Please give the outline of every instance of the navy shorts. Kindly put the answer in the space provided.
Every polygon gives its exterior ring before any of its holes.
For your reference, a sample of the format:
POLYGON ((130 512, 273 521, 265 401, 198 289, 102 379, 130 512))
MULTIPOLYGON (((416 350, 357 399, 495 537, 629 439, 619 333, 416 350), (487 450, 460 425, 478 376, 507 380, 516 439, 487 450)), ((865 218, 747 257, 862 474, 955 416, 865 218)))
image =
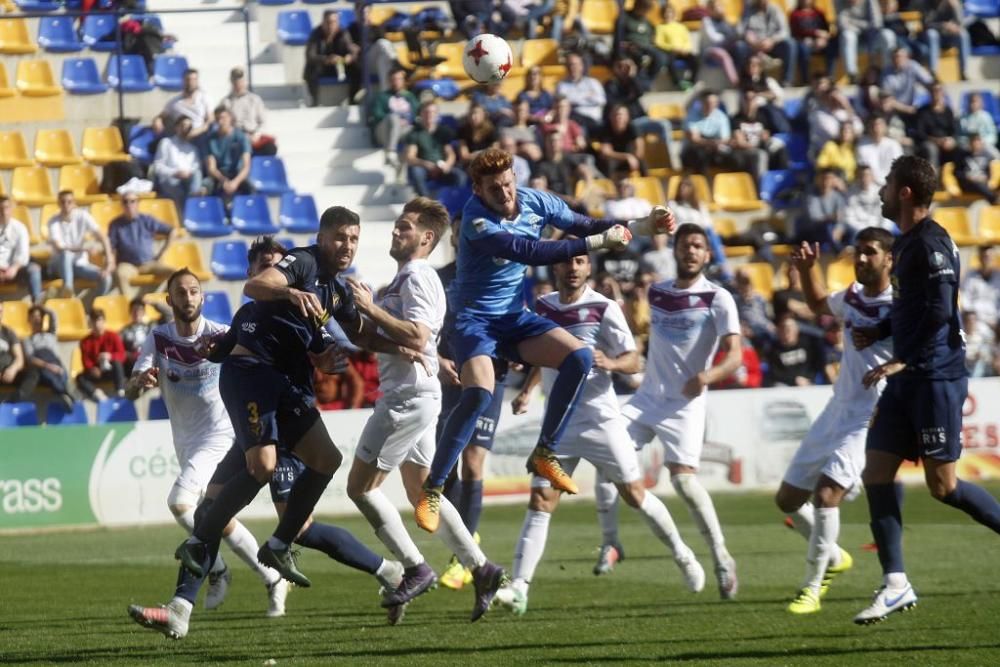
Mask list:
POLYGON ((912 461, 928 458, 944 462, 959 460, 962 448, 961 440, 963 408, 968 388, 968 378, 952 380, 934 380, 896 376, 889 379, 873 413, 867 437, 866 448, 890 453, 912 461))
POLYGON ((554 322, 529 311, 520 312, 495 315, 474 314, 462 312, 457 315, 450 336, 450 342, 456 366, 460 368, 469 359, 482 355, 501 358, 515 362, 521 362, 516 346, 526 339, 541 335, 559 327, 554 322))
POLYGON ((320 417, 314 398, 309 390, 293 383, 288 376, 268 364, 249 356, 230 356, 223 362, 220 374, 220 393, 235 431, 237 443, 243 452, 255 446, 277 444, 290 451, 320 417))
MULTIPOLYGON (((506 383, 507 363, 501 360, 494 360, 494 365, 496 381, 492 399, 487 409, 477 420, 475 431, 469 444, 491 451, 493 446, 496 431, 504 399, 506 383)), ((462 389, 459 385, 442 385, 442 403, 437 425, 436 440, 440 440, 444 425, 457 404, 461 395, 462 389)))
MULTIPOLYGON (((295 455, 285 449, 277 448, 278 459, 275 471, 269 484, 272 502, 287 502, 289 492, 295 481, 305 468, 305 464, 295 455)), ((243 451, 238 445, 234 444, 219 464, 209 484, 214 485, 223 485, 236 475, 246 468, 246 459, 243 451)))

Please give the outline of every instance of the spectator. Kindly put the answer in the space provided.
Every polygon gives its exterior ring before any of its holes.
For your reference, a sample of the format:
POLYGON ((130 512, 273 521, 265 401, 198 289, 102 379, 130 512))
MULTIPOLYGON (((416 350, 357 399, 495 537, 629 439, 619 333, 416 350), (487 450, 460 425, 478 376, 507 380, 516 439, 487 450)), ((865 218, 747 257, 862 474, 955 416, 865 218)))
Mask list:
POLYGON ((141 273, 152 275, 160 279, 149 291, 157 291, 159 284, 173 272, 175 268, 161 262, 160 258, 178 233, 177 229, 151 216, 140 212, 138 194, 127 193, 121 198, 125 211, 110 223, 108 235, 109 241, 115 257, 115 281, 121 293, 130 299, 138 292, 131 284, 131 279, 141 273), (154 252, 154 239, 157 235, 167 237, 159 252, 154 252))
POLYGON ((961 157, 956 162, 955 175, 963 192, 982 196, 992 205, 997 204, 1000 197, 995 189, 990 186, 990 168, 993 155, 985 149, 984 140, 978 135, 970 135, 969 140, 969 149, 961 152, 961 157))
POLYGON ((839 47, 850 82, 856 84, 858 73, 858 48, 863 46, 877 55, 884 66, 888 53, 895 47, 895 35, 884 27, 881 9, 875 0, 842 0, 837 6, 837 20, 839 35, 839 47))
POLYGON ((529 69, 525 83, 525 88, 517 95, 516 100, 517 103, 524 101, 528 102, 531 115, 546 114, 553 106, 553 98, 552 94, 545 90, 543 86, 544 81, 542 69, 538 64, 529 69))
POLYGON ((939 82, 931 85, 931 101, 917 111, 915 135, 918 146, 917 153, 928 160, 939 170, 943 162, 954 161, 958 154, 958 147, 956 137, 958 133, 958 125, 953 112, 947 102, 943 86, 939 82))
POLYGON ((647 170, 644 162, 645 150, 645 138, 638 135, 631 123, 628 108, 621 104, 615 104, 611 107, 607 127, 596 133, 594 139, 601 143, 598 152, 598 167, 605 175, 611 175, 622 169, 629 172, 639 172, 645 175, 647 170))
POLYGON ((896 231, 895 224, 883 217, 880 193, 880 186, 876 182, 873 170, 865 164, 859 164, 856 171, 856 180, 847 193, 846 204, 842 212, 841 225, 843 232, 842 241, 844 245, 853 245, 856 235, 863 229, 870 227, 879 227, 892 231, 896 231))
POLYGON ((221 100, 220 105, 226 108, 232 113, 235 127, 244 133, 250 139, 253 155, 275 155, 277 151, 274 138, 263 133, 265 121, 266 108, 261 97, 249 89, 244 70, 240 67, 234 67, 230 73, 231 90, 228 95, 221 100))
MULTIPOLYGON (((746 334, 747 326, 740 324, 744 332, 742 338, 742 366, 731 375, 711 385, 711 389, 739 389, 760 388, 763 383, 763 373, 760 358, 750 339, 746 334)), ((713 361, 713 366, 721 363, 725 358, 725 351, 721 349, 717 352, 713 361)))
POLYGON ((606 200, 604 207, 605 216, 611 219, 622 220, 643 219, 652 211, 652 203, 643 198, 636 196, 634 183, 626 175, 615 179, 616 197, 606 200))
POLYGON ((362 401, 360 407, 372 407, 381 395, 379 384, 378 364, 375 354, 367 350, 360 349, 349 354, 349 365, 356 371, 363 381, 362 390, 362 401))
POLYGON ((812 243, 817 242, 829 250, 840 250, 844 230, 838 225, 842 219, 846 205, 846 200, 841 190, 842 185, 836 173, 829 168, 820 172, 818 179, 818 189, 807 196, 806 203, 806 215, 804 219, 800 219, 797 230, 796 240, 812 243))
POLYGON ((809 146, 809 155, 815 157, 825 144, 839 136, 842 124, 853 123, 856 135, 862 131, 863 125, 850 102, 843 94, 836 89, 831 81, 825 77, 819 77, 814 86, 814 90, 808 104, 809 146))
POLYGON ((154 186, 157 193, 166 198, 173 200, 178 212, 183 215, 187 198, 191 196, 196 196, 202 191, 202 180, 201 161, 198 149, 189 139, 191 130, 191 122, 189 118, 179 117, 175 123, 173 136, 164 137, 157 147, 153 165, 154 186))
POLYGON ((26 365, 36 369, 40 383, 54 391, 68 412, 73 409, 74 400, 68 389, 68 374, 60 359, 58 352, 57 322, 55 313, 49 309, 37 304, 29 308, 28 317, 32 333, 22 343, 26 365))
POLYGON ((775 328, 769 316, 767 302, 761 294, 757 292, 748 274, 741 269, 737 269, 735 277, 736 290, 734 296, 740 320, 746 330, 744 335, 752 340, 753 346, 759 348, 769 343, 773 337, 775 328))
POLYGON ((830 26, 824 14, 815 7, 815 0, 798 0, 797 7, 789 14, 789 28, 791 36, 798 44, 798 63, 802 84, 812 81, 809 75, 812 55, 817 53, 825 59, 825 72, 827 76, 833 76, 837 53, 837 41, 832 37, 830 26))
POLYGON ((569 99, 558 95, 552 109, 543 119, 541 130, 545 134, 557 129, 563 142, 562 147, 564 152, 571 154, 584 152, 588 149, 585 133, 581 125, 572 118, 572 106, 569 99))
POLYGON ((176 128, 179 119, 184 118, 190 120, 190 125, 187 140, 193 140, 204 134, 210 129, 211 121, 211 108, 206 93, 200 88, 198 70, 190 68, 184 71, 182 91, 168 101, 163 111, 166 127, 171 128, 176 128))
POLYGON ((823 370, 824 360, 817 344, 812 340, 801 334, 798 322, 791 313, 786 313, 777 323, 775 342, 769 347, 766 357, 768 368, 765 386, 808 386, 814 384, 814 380, 823 370))
POLYGON ((251 149, 249 140, 243 132, 234 127, 232 114, 228 109, 222 107, 215 109, 216 127, 209 139, 207 156, 205 161, 206 167, 205 190, 212 195, 222 197, 228 206, 236 194, 252 194, 253 190, 249 180, 251 161, 251 149))
POLYGON ((816 161, 816 168, 834 170, 846 182, 853 182, 857 165, 856 161, 855 132, 853 123, 845 123, 841 125, 840 132, 836 140, 828 141, 821 149, 816 161))
POLYGON ((648 78, 652 78, 667 65, 667 55, 654 44, 655 28, 647 17, 654 7, 654 0, 635 0, 631 9, 620 12, 615 28, 615 41, 614 50, 616 54, 628 56, 638 64, 640 74, 648 78))
POLYGON ((918 84, 926 88, 930 86, 934 81, 933 75, 921 65, 911 59, 906 49, 897 47, 892 53, 892 61, 890 66, 886 68, 882 75, 881 82, 881 90, 888 93, 891 106, 897 111, 905 116, 912 117, 916 112, 915 102, 918 84))
POLYGON ((502 19, 498 26, 493 26, 494 34, 505 34, 512 29, 519 30, 524 38, 529 39, 536 38, 539 20, 552 12, 555 4, 555 0, 538 0, 538 2, 531 2, 527 0, 502 0, 497 9, 501 15, 502 19), (502 28, 499 32, 496 27, 502 28))
POLYGON ((703 92, 700 97, 700 107, 692 106, 685 121, 685 138, 681 153, 681 162, 684 168, 697 173, 705 173, 709 167, 720 166, 728 162, 728 145, 731 138, 731 130, 730 119, 721 108, 718 93, 709 90, 703 92))
POLYGON ((975 311, 966 310, 962 314, 962 329, 964 333, 965 349, 965 365, 970 377, 976 378, 993 375, 994 361, 994 347, 992 343, 992 338, 987 338, 983 333, 982 328, 978 326, 978 318, 975 311))
POLYGON ((558 129, 550 129, 544 136, 543 159, 534 166, 532 176, 545 176, 550 190, 558 194, 568 196, 572 195, 575 191, 577 181, 581 179, 589 180, 586 168, 577 160, 565 153, 563 149, 565 143, 558 129))
POLYGON ((438 107, 432 102, 421 105, 418 121, 404 139, 406 147, 404 162, 407 166, 408 179, 416 194, 422 196, 430 196, 431 186, 430 180, 439 185, 462 186, 465 182, 464 173, 456 168, 456 155, 451 145, 454 136, 451 130, 445 126, 439 124, 438 107))
POLYGON ((868 165, 871 169, 874 182, 879 186, 884 185, 893 161, 904 153, 900 143, 887 135, 887 125, 884 115, 873 115, 868 119, 867 126, 868 133, 858 142, 856 160, 858 164, 868 165))
MULTIPOLYGON (((655 46, 665 54, 667 67, 673 81, 681 90, 686 91, 692 88, 697 77, 698 69, 698 58, 694 55, 691 34, 685 24, 677 20, 677 13, 673 5, 668 2, 662 5, 663 22, 655 28, 655 46)), ((610 95, 608 99, 616 99, 610 95)))
POLYGON ((995 248, 991 245, 984 245, 977 248, 978 269, 970 269, 966 271, 961 284, 960 297, 964 310, 973 312, 976 317, 976 329, 966 329, 967 333, 976 332, 981 337, 992 343, 996 338, 997 328, 1000 323, 1000 271, 997 271, 995 248))
POLYGON ((42 297, 42 280, 41 269, 37 263, 30 259, 30 235, 26 224, 13 217, 13 201, 7 196, 0 193, 0 284, 21 283, 29 289, 32 301, 37 304, 42 297))
POLYGON ((349 363, 344 373, 338 374, 326 374, 314 368, 313 379, 317 406, 323 410, 360 409, 364 402, 364 380, 349 363))
POLYGON ((63 190, 58 193, 59 212, 48 221, 49 242, 54 252, 50 261, 50 270, 63 280, 63 292, 68 296, 75 295, 75 278, 96 281, 95 295, 102 295, 110 291, 115 264, 115 260, 108 239, 88 212, 77 207, 72 190, 63 190), (91 263, 87 245, 88 238, 101 243, 106 263, 103 268, 91 263))
POLYGON ((557 84, 556 92, 558 96, 568 99, 572 109, 571 118, 591 133, 598 131, 602 125, 603 111, 606 100, 605 92, 601 84, 595 78, 585 75, 585 66, 582 56, 577 53, 570 53, 566 58, 567 76, 557 84))
POLYGON ((86 398, 98 402, 106 399, 107 395, 96 385, 100 382, 112 380, 116 396, 124 396, 125 377, 124 373, 125 351, 122 341, 118 334, 107 329, 105 312, 101 309, 93 308, 90 314, 93 329, 80 343, 83 370, 76 378, 76 386, 86 398))
POLYGON ((126 355, 124 368, 126 377, 130 377, 132 368, 139 356, 143 343, 155 325, 173 319, 172 311, 165 303, 157 300, 149 300, 145 297, 134 297, 129 304, 129 311, 130 321, 118 333, 122 340, 126 355), (159 319, 155 322, 146 321, 147 303, 159 312, 159 319))
POLYGON ((801 279, 798 269, 793 263, 787 263, 786 268, 787 286, 774 292, 772 299, 772 304, 775 321, 779 321, 789 313, 802 325, 813 329, 818 333, 822 332, 812 324, 813 314, 809 308, 802 290, 801 279))
POLYGON ((749 58, 741 78, 741 90, 746 91, 753 91, 754 99, 761 115, 766 117, 768 125, 773 128, 772 132, 791 132, 791 127, 782 107, 784 98, 784 92, 779 82, 765 73, 763 60, 760 55, 754 55, 749 58))
POLYGON ((674 213, 678 225, 693 223, 705 230, 712 255, 711 260, 712 266, 718 269, 724 282, 731 282, 733 278, 732 272, 727 262, 722 240, 714 228, 706 203, 699 200, 697 190, 690 176, 683 176, 678 184, 677 191, 674 199, 668 202, 668 206, 674 213))
POLYGON ((744 68, 752 55, 766 55, 779 60, 784 64, 783 73, 783 85, 788 86, 793 84, 796 68, 797 44, 791 40, 787 18, 779 7, 770 0, 751 0, 746 8, 739 26, 739 31, 743 40, 736 42, 734 53, 739 67, 744 68))
POLYGON ((995 159, 1000 159, 997 141, 998 136, 997 127, 991 114, 984 109, 982 93, 974 92, 969 95, 968 102, 968 113, 959 120, 959 128, 960 134, 959 143, 964 148, 968 147, 972 135, 979 135, 983 140, 984 148, 995 159))
POLYGON ((594 283, 594 288, 598 293, 615 302, 625 310, 626 303, 622 288, 614 277, 607 273, 599 273, 595 276, 594 283))
POLYGON ((499 128, 511 125, 514 120, 514 112, 511 102, 501 93, 501 84, 497 82, 488 84, 483 87, 477 87, 471 95, 471 104, 477 104, 483 107, 489 119, 495 127, 499 128))
POLYGON ((606 251, 598 255, 596 261, 597 274, 607 274, 616 282, 623 296, 627 297, 634 287, 641 267, 641 258, 638 252, 628 246, 606 251))
POLYGON ((508 138, 514 140, 517 154, 530 162, 534 163, 541 159, 542 152, 538 138, 537 128, 530 114, 530 103, 523 99, 514 104, 514 120, 513 124, 500 130, 501 141, 508 138))
POLYGON ((669 237, 665 234, 654 234, 651 238, 651 248, 642 254, 641 261, 643 266, 651 269, 657 280, 664 280, 676 278, 676 260, 673 254, 673 250, 669 244, 669 237))
POLYGON ((729 23, 725 15, 721 0, 707 0, 705 7, 707 13, 701 20, 701 33, 699 42, 701 46, 701 58, 706 64, 718 66, 722 68, 730 84, 735 87, 739 82, 739 76, 732 55, 740 35, 735 26, 729 23))
MULTIPOLYGON (((649 287, 655 282, 655 276, 648 268, 642 267, 637 277, 635 286, 625 297, 626 302, 624 310, 626 322, 636 339, 637 348, 642 355, 647 348, 652 316, 652 311, 648 297, 649 287)), ((641 376, 615 374, 613 381, 616 393, 634 393, 641 381, 641 376)))
POLYGON ((764 112, 770 105, 752 89, 745 89, 742 93, 739 113, 732 118, 734 148, 753 151, 756 156, 756 162, 752 163, 754 176, 758 180, 769 169, 786 169, 788 164, 787 149, 784 142, 774 136, 778 131, 772 121, 775 115, 764 112))
POLYGON ((926 59, 927 46, 920 38, 919 33, 913 29, 912 24, 904 20, 900 12, 898 0, 879 0, 879 6, 882 13, 884 28, 894 34, 895 46, 905 48, 912 56, 922 60, 926 59))
POLYGON ((511 154, 513 161, 512 169, 515 177, 515 182, 517 187, 527 187, 531 176, 531 168, 527 160, 519 155, 517 150, 518 148, 516 143, 512 137, 508 135, 503 135, 499 141, 499 147, 503 150, 511 154))
POLYGON ((631 124, 639 137, 654 133, 667 146, 667 156, 671 157, 673 141, 672 135, 673 129, 671 121, 649 118, 642 104, 642 96, 648 89, 648 81, 637 76, 637 65, 629 58, 619 57, 612 64, 612 78, 605 83, 606 98, 627 106, 631 119, 631 124))
POLYGON ((21 342, 12 329, 2 323, 4 306, 3 301, 0 301, 0 387, 13 387, 13 392, 7 400, 11 402, 20 402, 29 400, 39 380, 39 372, 35 367, 26 363, 25 354, 21 342))
POLYGON ((460 165, 465 167, 476 153, 495 144, 498 140, 499 136, 495 126, 491 121, 484 107, 474 101, 470 106, 468 113, 458 132, 458 160, 460 165))
POLYGON ((401 140, 412 128, 419 106, 416 96, 406 88, 406 70, 398 66, 389 73, 389 89, 376 94, 372 104, 368 123, 378 145, 384 147, 386 163, 394 167, 399 165, 398 147, 401 140))
POLYGON ((303 75, 310 97, 311 106, 318 106, 319 80, 324 77, 334 77, 348 80, 350 90, 349 94, 352 100, 360 88, 360 71, 357 63, 360 53, 360 48, 352 39, 348 30, 341 28, 338 10, 328 9, 323 12, 321 24, 312 30, 306 45, 306 62, 303 75))
POLYGON ((577 35, 582 42, 589 42, 591 36, 583 22, 580 15, 583 0, 556 0, 555 6, 552 16, 551 37, 558 43, 562 43, 563 33, 566 26, 577 35))
POLYGON ((961 80, 967 80, 967 67, 971 52, 971 38, 965 27, 965 17, 962 5, 958 0, 926 0, 922 18, 924 29, 921 37, 928 47, 928 62, 930 70, 938 72, 941 48, 957 47, 959 54, 959 69, 961 80))
POLYGON ((877 114, 885 118, 887 129, 886 136, 897 141, 906 153, 910 153, 914 145, 914 141, 908 134, 913 118, 905 118, 895 107, 891 94, 887 92, 880 92, 878 97, 879 103, 877 114))

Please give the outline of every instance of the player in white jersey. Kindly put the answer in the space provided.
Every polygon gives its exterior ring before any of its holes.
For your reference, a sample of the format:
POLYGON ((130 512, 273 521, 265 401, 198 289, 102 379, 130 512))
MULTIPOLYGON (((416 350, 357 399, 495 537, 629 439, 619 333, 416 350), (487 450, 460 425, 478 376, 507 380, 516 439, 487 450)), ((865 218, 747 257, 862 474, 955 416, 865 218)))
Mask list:
MULTIPOLYGON (((358 310, 377 328, 377 337, 411 349, 422 355, 422 364, 410 357, 378 350, 381 398, 377 401, 373 413, 360 436, 346 490, 386 547, 405 565, 402 583, 394 590, 385 592, 382 603, 386 608, 401 607, 433 585, 438 579, 409 535, 399 513, 379 488, 390 472, 399 468, 409 499, 416 506, 434 456, 436 423, 441 407, 441 389, 438 377, 437 343, 447 310, 445 294, 439 277, 427 259, 448 226, 449 216, 443 204, 421 196, 408 202, 393 229, 390 254, 397 262, 399 271, 376 303, 367 288, 351 280, 358 310)), ((476 597, 471 620, 478 620, 488 608, 497 589, 507 580, 503 569, 488 561, 450 502, 442 496, 440 509, 441 529, 437 534, 464 566, 472 570, 476 597)))
MULTIPOLYGON (((234 432, 219 393, 219 365, 208 361, 195 352, 195 343, 202 337, 225 332, 228 327, 202 318, 203 295, 201 283, 193 273, 183 268, 171 275, 167 283, 168 303, 173 313, 173 321, 156 326, 144 341, 126 389, 126 396, 133 401, 149 389, 159 386, 168 410, 176 455, 180 471, 167 497, 168 506, 176 521, 190 534, 194 529, 196 509, 218 465, 234 443, 234 432)), ((277 572, 259 563, 256 554, 259 545, 248 529, 234 518, 226 527, 223 540, 265 582, 273 605, 280 603, 282 613, 286 585, 277 572)), ((224 600, 232 576, 220 555, 212 566, 205 601, 206 609, 217 608, 224 600)))
MULTIPOLYGON (((589 287, 591 264, 588 254, 552 265, 558 291, 544 295, 536 302, 536 312, 561 326, 594 351, 594 365, 585 381, 576 411, 564 434, 558 454, 563 469, 571 476, 582 458, 588 461, 615 483, 625 502, 639 512, 654 534, 669 548, 689 590, 698 593, 704 586, 705 574, 690 548, 682 541, 666 506, 653 493, 647 493, 642 483, 638 457, 630 439, 612 385, 611 372, 636 373, 640 367, 639 354, 623 313, 618 305, 589 287)), ((545 547, 551 515, 558 506, 560 495, 545 478, 534 474, 529 505, 514 556, 513 584, 499 592, 496 598, 518 616, 526 612, 529 587, 545 547)), ((525 386, 514 401, 514 414, 524 413, 540 377, 547 397, 555 378, 556 370, 536 368, 531 371, 525 386)))
POLYGON ((844 328, 844 349, 839 373, 833 388, 833 397, 812 425, 788 467, 775 499, 779 508, 791 517, 796 529, 809 540, 805 580, 799 593, 787 608, 790 613, 805 614, 821 611, 820 598, 825 594, 831 578, 851 568, 853 561, 850 554, 837 545, 840 523, 839 506, 849 491, 857 485, 865 465, 865 445, 869 421, 885 383, 884 379, 868 389, 863 382, 864 375, 894 358, 890 338, 858 350, 851 337, 853 330, 874 327, 889 317, 892 304, 892 289, 890 283, 893 236, 884 229, 871 227, 860 231, 855 242, 855 283, 846 289, 827 296, 823 288, 818 265, 819 247, 803 243, 791 256, 801 275, 803 293, 811 310, 818 315, 833 315, 844 328))

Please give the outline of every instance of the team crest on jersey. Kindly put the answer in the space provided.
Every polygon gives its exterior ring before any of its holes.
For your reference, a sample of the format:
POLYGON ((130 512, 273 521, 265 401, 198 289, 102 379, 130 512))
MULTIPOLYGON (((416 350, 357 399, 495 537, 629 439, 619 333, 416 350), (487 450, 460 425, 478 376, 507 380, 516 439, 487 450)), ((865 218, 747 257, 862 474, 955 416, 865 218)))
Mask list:
POLYGON ((284 268, 289 267, 297 259, 294 255, 287 254, 279 261, 278 266, 284 268))
POLYGON ((473 228, 479 233, 483 233, 486 230, 488 222, 485 218, 477 218, 472 221, 473 228))
POLYGON ((590 314, 590 310, 586 308, 581 308, 578 312, 578 316, 581 322, 585 322, 590 314))
POLYGON ((944 266, 946 259, 943 253, 935 251, 931 257, 931 263, 934 268, 940 268, 944 266))

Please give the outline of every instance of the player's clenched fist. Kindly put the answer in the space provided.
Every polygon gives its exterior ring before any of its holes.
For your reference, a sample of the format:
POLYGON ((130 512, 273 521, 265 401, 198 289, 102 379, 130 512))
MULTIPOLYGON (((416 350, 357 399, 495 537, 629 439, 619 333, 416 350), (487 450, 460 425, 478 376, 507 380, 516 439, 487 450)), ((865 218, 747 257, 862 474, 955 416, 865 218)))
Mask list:
POLYGON ((615 225, 604 232, 586 237, 587 246, 589 250, 610 249, 621 249, 627 247, 632 238, 632 234, 626 226, 622 225, 615 225))

